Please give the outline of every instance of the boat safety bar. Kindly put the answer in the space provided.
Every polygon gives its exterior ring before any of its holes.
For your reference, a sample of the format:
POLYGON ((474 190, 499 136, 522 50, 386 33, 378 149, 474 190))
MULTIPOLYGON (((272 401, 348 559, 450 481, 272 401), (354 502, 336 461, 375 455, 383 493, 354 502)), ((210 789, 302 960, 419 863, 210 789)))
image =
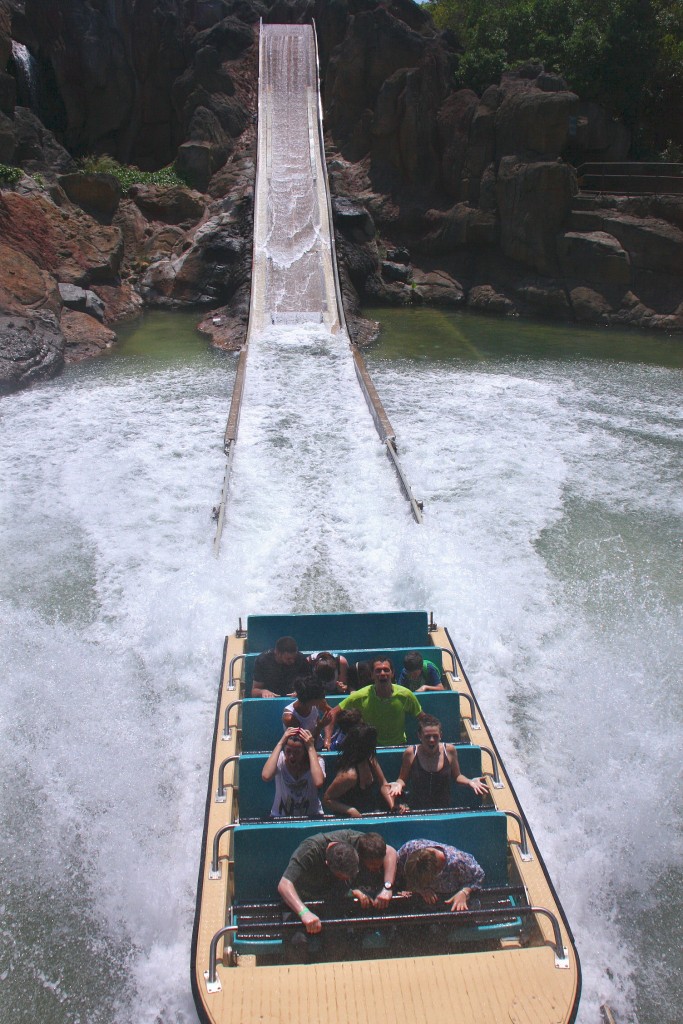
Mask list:
POLYGON ((510 839, 509 842, 520 847, 520 856, 523 861, 531 861, 533 858, 530 852, 529 852, 526 827, 523 820, 520 815, 513 811, 507 810, 503 813, 512 818, 517 822, 520 834, 520 841, 510 839))
POLYGON ((209 874, 209 879, 216 880, 221 878, 221 871, 219 863, 219 848, 220 840, 225 834, 234 830, 239 823, 233 822, 218 829, 214 837, 213 842, 212 859, 209 874))
POLYGON ((456 679, 458 679, 457 665, 455 656, 452 650, 447 647, 439 647, 435 646, 433 650, 439 650, 442 654, 442 666, 443 664, 443 654, 448 655, 452 664, 452 669, 444 669, 442 670, 452 675, 456 679))
POLYGON ((233 657, 230 662, 229 669, 229 675, 227 689, 229 691, 234 691, 236 688, 236 679, 242 679, 242 676, 235 676, 234 666, 239 661, 245 662, 246 655, 240 654, 233 657))
POLYGON ((229 723, 230 713, 233 708, 241 706, 243 702, 241 698, 228 704, 225 710, 224 719, 224 728, 222 738, 225 742, 231 740, 232 736, 232 729, 229 723))
MULTIPOLYGON (((240 824, 255 824, 266 823, 270 825, 285 825, 295 822, 311 822, 311 816, 290 816, 278 818, 268 817, 240 817, 240 824)), ((486 804, 478 807, 464 806, 451 806, 447 808, 448 813, 453 815, 492 812, 498 812, 498 808, 493 804, 486 804)), ((442 815, 445 810, 442 806, 438 808, 422 808, 418 810, 411 810, 407 809, 401 811, 401 820, 419 816, 442 815)), ((372 810, 364 812, 363 818, 390 818, 395 821, 396 815, 395 811, 372 810)), ((331 814, 325 814, 315 817, 315 821, 334 821, 339 820, 339 815, 331 814)))
POLYGON ((481 727, 478 721, 476 709, 476 705, 472 696, 466 692, 456 691, 459 695, 459 696, 468 702, 470 710, 470 725, 473 730, 479 730, 481 727))
MULTIPOLYGON (((492 749, 483 745, 479 745, 480 750, 488 754, 491 759, 493 768, 492 774, 492 781, 494 789, 500 789, 504 788, 504 784, 501 780, 499 770, 497 757, 492 749)), ((488 775, 489 773, 484 772, 483 775, 488 775)))
MULTIPOLYGON (((492 924, 498 921, 519 917, 533 918, 536 914, 542 915, 550 921, 553 931, 553 941, 543 943, 553 948, 556 968, 567 969, 569 965, 567 950, 563 944, 561 930, 557 918, 554 913, 545 907, 533 906, 514 906, 452 912, 451 910, 441 911, 400 912, 400 916, 391 914, 348 916, 329 918, 323 918, 324 929, 358 927, 365 929, 376 929, 384 923, 394 927, 397 923, 416 924, 432 924, 436 921, 448 922, 452 926, 475 924, 492 924)), ((263 929, 264 921, 256 921, 251 925, 241 924, 238 930, 245 939, 254 938, 259 928, 263 929)), ((277 930, 288 931, 302 927, 298 919, 277 921, 277 930)), ((393 897, 392 902, 401 897, 393 897)), ((311 910, 311 903, 306 904, 311 910)))
MULTIPOLYGON (((225 758, 221 763, 219 767, 218 774, 217 790, 215 798, 215 802, 226 802, 227 797, 225 780, 224 776, 227 765, 239 761, 239 755, 232 755, 225 758)), ((234 782, 232 784, 234 787, 234 782)))
MULTIPOLYGON (((221 992, 221 984, 217 977, 217 947, 220 940, 228 934, 234 934, 237 930, 237 925, 229 925, 221 928, 212 938, 209 951, 209 970, 203 973, 206 980, 207 993, 221 992)), ((231 947, 228 951, 229 956, 231 952, 231 947)))

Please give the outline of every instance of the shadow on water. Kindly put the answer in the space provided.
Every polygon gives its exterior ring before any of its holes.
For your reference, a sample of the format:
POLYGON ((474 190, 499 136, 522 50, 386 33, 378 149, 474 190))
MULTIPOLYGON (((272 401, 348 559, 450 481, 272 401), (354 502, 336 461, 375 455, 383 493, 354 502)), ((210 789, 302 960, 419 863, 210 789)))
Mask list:
POLYGON ((520 318, 493 317, 460 311, 429 308, 373 308, 363 309, 364 316, 381 322, 382 327, 379 341, 374 351, 385 360, 408 359, 435 361, 484 361, 514 358, 534 360, 576 360, 595 359, 620 362, 644 363, 673 368, 683 368, 683 337, 658 332, 626 330, 534 321, 520 318))

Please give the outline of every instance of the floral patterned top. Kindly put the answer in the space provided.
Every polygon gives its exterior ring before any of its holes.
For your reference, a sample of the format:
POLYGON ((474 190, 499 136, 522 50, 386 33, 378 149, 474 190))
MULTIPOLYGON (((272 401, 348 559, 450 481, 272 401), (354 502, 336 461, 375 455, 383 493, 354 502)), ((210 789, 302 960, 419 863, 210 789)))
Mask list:
POLYGON ((465 886, 475 890, 481 886, 485 877, 484 872, 473 856, 454 847, 426 839, 408 841, 398 851, 397 875, 403 878, 406 862, 410 854, 417 850, 431 848, 440 850, 446 855, 446 863, 443 869, 428 886, 436 893, 451 896, 465 886))

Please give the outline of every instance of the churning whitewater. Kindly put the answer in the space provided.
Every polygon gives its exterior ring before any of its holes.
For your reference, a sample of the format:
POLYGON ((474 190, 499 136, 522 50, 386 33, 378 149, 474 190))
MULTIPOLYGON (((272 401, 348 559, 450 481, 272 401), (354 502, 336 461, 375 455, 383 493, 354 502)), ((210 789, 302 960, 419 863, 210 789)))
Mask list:
POLYGON ((195 1021, 187 968, 207 768, 223 634, 249 613, 426 607, 450 627, 572 923, 585 974, 580 1022, 593 1024, 606 998, 626 1022, 674 1024, 680 995, 677 823, 680 819, 680 699, 676 690, 680 654, 681 419, 676 371, 636 365, 506 360, 442 364, 404 360, 370 367, 399 437, 405 467, 427 513, 423 527, 413 524, 358 389, 344 341, 311 328, 265 332, 254 346, 222 551, 213 559, 211 514, 223 476, 221 441, 233 362, 201 352, 189 365, 164 367, 122 356, 75 368, 59 379, 2 403, 0 524, 3 678, 1 731, 3 920, 0 977, 4 1021, 57 1024, 183 1024, 195 1021))

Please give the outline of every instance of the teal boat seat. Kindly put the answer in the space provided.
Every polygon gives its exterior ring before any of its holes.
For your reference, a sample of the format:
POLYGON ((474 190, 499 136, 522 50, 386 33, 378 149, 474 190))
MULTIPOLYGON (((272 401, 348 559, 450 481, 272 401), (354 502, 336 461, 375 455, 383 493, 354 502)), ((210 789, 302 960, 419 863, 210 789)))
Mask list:
POLYGON ((351 649, 361 647, 373 648, 412 647, 425 645, 428 635, 428 617, 425 611, 401 611, 394 612, 315 614, 309 615, 250 615, 247 620, 247 650, 252 653, 258 653, 272 648, 281 636, 293 636, 301 650, 307 651, 351 649))
MULTIPOLYGON (((286 825, 272 823, 239 825, 234 832, 234 917, 239 927, 239 904, 272 903, 278 900, 277 886, 293 852, 304 839, 321 832, 332 834, 349 826, 360 832, 378 831, 396 849, 409 840, 423 838, 454 846, 473 855, 485 872, 485 886, 508 886, 507 853, 507 821, 505 813, 494 811, 483 814, 474 812, 457 815, 441 814, 391 818, 365 818, 342 822, 338 820, 326 827, 320 822, 292 822, 286 825)), ((513 923, 473 925, 460 929, 459 941, 500 937, 519 933, 522 921, 517 918, 513 923)), ((259 954, 273 952, 282 942, 279 938, 253 940, 240 938, 238 930, 233 943, 236 952, 259 954)))
MULTIPOLYGON (((248 698, 243 701, 241 709, 242 731, 242 752, 271 751, 283 733, 282 716, 284 709, 293 698, 248 698)), ((427 692, 417 695, 423 711, 441 720, 444 741, 459 743, 461 722, 459 694, 453 690, 427 692)), ((417 720, 407 715, 406 722, 407 743, 417 742, 417 720)), ((328 702, 332 707, 344 700, 343 696, 329 696, 328 702)))
MULTIPOLYGON (((240 819, 268 819, 274 798, 274 782, 262 782, 261 773, 269 754, 258 753, 241 754, 238 764, 238 794, 240 819)), ((482 773, 481 748, 470 745, 458 745, 457 750, 461 771, 469 778, 479 777, 482 773)), ((388 782, 397 780, 400 770, 404 747, 388 748, 378 750, 377 759, 388 782)), ((469 786, 460 785, 451 781, 451 807, 476 809, 481 806, 481 800, 469 786)), ((326 778, 323 791, 336 776, 338 753, 324 751, 321 755, 325 764, 326 778)), ((388 810, 378 793, 378 810, 388 810)), ((281 823, 287 823, 287 819, 280 819, 281 823)))
MULTIPOLYGON (((437 667, 440 672, 445 668, 450 671, 453 667, 451 661, 447 659, 445 667, 443 663, 442 652, 441 648, 413 646, 407 647, 340 648, 332 648, 330 653, 343 655, 351 666, 359 662, 368 662, 371 658, 380 657, 388 658, 391 662, 397 679, 403 667, 406 654, 412 651, 418 651, 426 661, 430 661, 437 667)), ((254 663, 259 654, 245 654, 242 662, 235 663, 235 676, 244 680, 244 697, 250 696, 252 691, 254 663)), ((303 653, 310 653, 309 649, 300 647, 303 653)))

